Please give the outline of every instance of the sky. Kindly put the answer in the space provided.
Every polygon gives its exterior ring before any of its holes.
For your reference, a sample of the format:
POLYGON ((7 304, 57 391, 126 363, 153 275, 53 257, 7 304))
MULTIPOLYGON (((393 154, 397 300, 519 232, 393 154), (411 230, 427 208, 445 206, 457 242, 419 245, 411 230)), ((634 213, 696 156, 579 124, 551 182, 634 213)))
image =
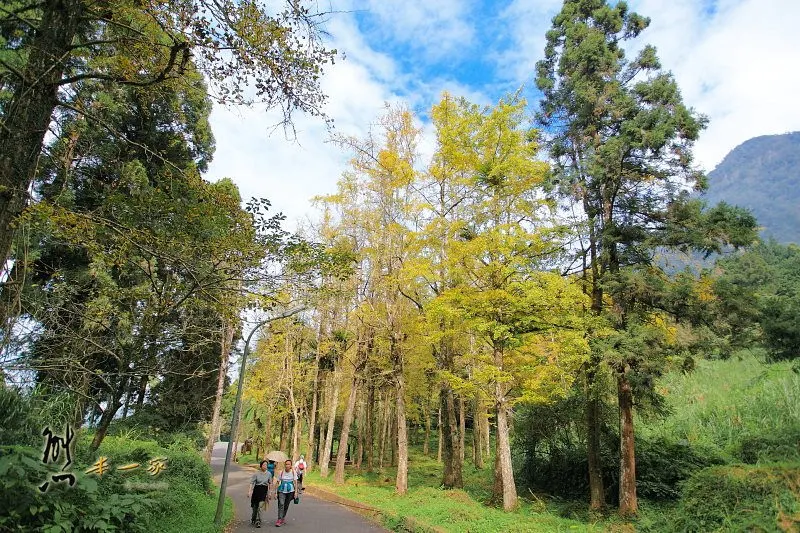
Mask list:
MULTIPOLYGON (((424 128, 428 111, 444 91, 482 105, 493 105, 503 96, 521 88, 534 112, 538 97, 533 78, 535 64, 543 55, 545 35, 563 0, 330 0, 319 8, 331 12, 325 24, 327 45, 341 52, 335 64, 326 71, 321 88, 329 96, 325 110, 339 134, 364 136, 388 104, 403 103, 419 114, 424 128)), ((674 74, 687 104, 711 120, 695 147, 696 164, 710 172, 730 150, 752 137, 800 130, 800 0, 629 0, 630 8, 651 19, 651 25, 629 49, 629 58, 645 43, 656 46, 663 67, 674 74)), ((262 108, 231 109, 217 106, 210 116, 218 150, 206 176, 212 181, 228 176, 238 185, 244 201, 252 197, 269 198, 274 210, 285 213, 289 230, 316 216, 310 198, 335 192, 338 179, 347 167, 348 155, 329 141, 330 133, 322 119, 296 114, 294 139, 273 128, 279 115, 262 108)))

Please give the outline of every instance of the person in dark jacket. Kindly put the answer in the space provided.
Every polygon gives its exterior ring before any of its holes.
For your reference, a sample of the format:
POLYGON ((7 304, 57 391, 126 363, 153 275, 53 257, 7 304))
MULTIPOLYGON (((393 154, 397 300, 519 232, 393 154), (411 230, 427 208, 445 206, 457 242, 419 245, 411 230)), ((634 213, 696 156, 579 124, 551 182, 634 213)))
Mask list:
POLYGON ((269 489, 273 476, 267 469, 267 461, 260 461, 259 467, 259 471, 253 474, 250 481, 250 487, 248 495, 251 500, 252 515, 251 518, 251 524, 258 528, 261 528, 261 520, 260 509, 262 502, 268 502, 269 498, 269 489))

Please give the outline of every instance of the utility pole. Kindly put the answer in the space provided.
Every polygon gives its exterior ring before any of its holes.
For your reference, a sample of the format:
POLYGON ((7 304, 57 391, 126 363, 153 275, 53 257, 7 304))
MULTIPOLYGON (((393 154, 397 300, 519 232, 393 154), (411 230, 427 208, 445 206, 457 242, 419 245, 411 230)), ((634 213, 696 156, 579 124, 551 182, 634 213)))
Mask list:
POLYGON ((270 322, 289 317, 302 311, 306 308, 300 307, 291 310, 277 316, 267 318, 260 321, 255 325, 245 340, 245 344, 240 368, 236 399, 232 416, 230 434, 223 471, 217 508, 214 521, 216 525, 220 525, 223 511, 227 485, 228 474, 232 456, 232 452, 238 424, 238 420, 241 408, 241 401, 247 360, 250 350, 250 343, 253 335, 265 325, 270 322))

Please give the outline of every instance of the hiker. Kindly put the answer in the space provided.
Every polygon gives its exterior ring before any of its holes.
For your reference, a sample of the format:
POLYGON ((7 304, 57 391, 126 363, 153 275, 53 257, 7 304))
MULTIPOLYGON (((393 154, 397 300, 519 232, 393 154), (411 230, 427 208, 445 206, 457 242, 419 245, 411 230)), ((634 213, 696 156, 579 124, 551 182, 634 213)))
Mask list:
POLYGON ((275 475, 274 481, 277 486, 278 518, 275 525, 279 527, 285 523, 285 517, 289 506, 292 501, 297 501, 300 492, 296 492, 297 484, 297 474, 293 468, 291 459, 287 459, 284 463, 284 469, 279 472, 275 475))
POLYGON ((299 490, 302 492, 304 491, 303 481, 305 472, 307 468, 307 464, 304 458, 304 455, 300 455, 299 460, 295 463, 294 467, 297 474, 299 490))
POLYGON ((248 494, 250 498, 252 511, 251 524, 258 528, 261 528, 261 517, 260 510, 262 502, 269 502, 269 489, 273 476, 267 469, 267 460, 262 460, 259 465, 259 471, 253 474, 250 481, 250 488, 248 494))

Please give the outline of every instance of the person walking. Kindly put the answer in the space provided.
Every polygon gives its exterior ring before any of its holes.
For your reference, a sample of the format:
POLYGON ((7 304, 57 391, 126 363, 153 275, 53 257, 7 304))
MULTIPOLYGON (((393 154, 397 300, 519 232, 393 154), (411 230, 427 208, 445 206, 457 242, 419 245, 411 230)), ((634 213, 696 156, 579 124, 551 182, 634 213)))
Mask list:
POLYGON ((279 527, 285 524, 285 518, 290 504, 296 499, 299 494, 297 491, 297 475, 293 468, 291 459, 287 459, 284 463, 284 469, 277 473, 274 479, 277 489, 278 515, 278 519, 275 525, 279 527))
POLYGON ((305 472, 307 468, 307 464, 304 458, 304 455, 300 455, 299 460, 294 464, 294 468, 296 472, 298 480, 298 487, 301 493, 304 491, 303 481, 305 472))
POLYGON ((253 474, 250 481, 249 495, 252 511, 251 524, 257 528, 261 528, 261 517, 260 510, 262 502, 269 502, 269 489, 273 476, 267 469, 267 461, 264 460, 259 463, 259 471, 253 474))

